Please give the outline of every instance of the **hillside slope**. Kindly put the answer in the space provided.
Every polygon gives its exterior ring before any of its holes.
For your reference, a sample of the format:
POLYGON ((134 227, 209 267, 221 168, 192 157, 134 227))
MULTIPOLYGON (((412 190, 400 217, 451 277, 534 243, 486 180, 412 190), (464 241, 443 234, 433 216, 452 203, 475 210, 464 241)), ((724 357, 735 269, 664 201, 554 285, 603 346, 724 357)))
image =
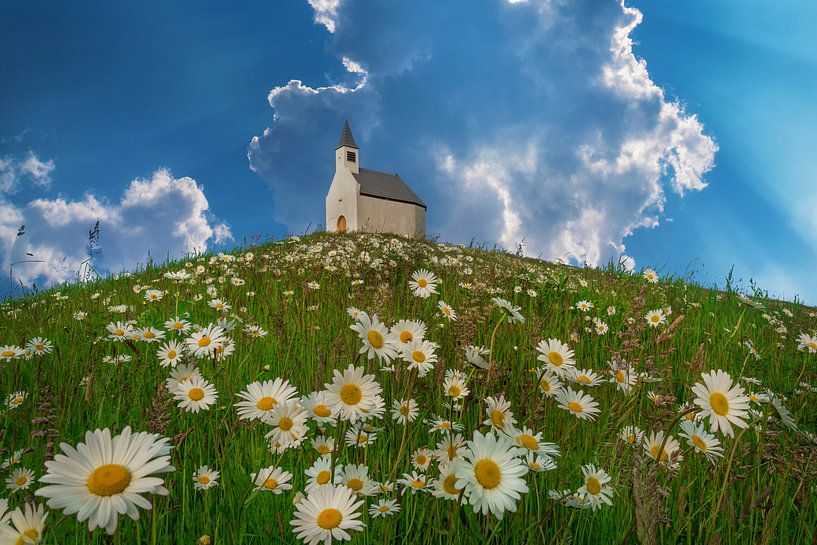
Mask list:
POLYGON ((0 318, 0 390, 6 405, 0 448, 9 511, 34 503, 49 512, 43 524, 17 516, 0 527, 0 543, 15 543, 29 523, 29 540, 50 543, 292 543, 331 534, 358 543, 703 543, 799 543, 817 540, 815 407, 817 314, 810 308, 776 301, 753 301, 684 284, 561 266, 501 253, 383 236, 322 234, 289 239, 231 255, 210 256, 5 303, 0 318))

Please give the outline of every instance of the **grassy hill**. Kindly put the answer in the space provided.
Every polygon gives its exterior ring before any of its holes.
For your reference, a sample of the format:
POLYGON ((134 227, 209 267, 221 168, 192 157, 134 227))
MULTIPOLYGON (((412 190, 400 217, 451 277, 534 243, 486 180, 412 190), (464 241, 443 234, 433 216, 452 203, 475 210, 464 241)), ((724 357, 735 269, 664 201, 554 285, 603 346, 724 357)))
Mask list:
POLYGON ((0 543, 298 543, 291 522, 299 511, 307 529, 345 528, 354 543, 811 543, 817 541, 815 399, 817 355, 806 343, 817 327, 815 310, 781 301, 755 301, 666 279, 651 283, 643 275, 577 269, 495 252, 381 236, 321 234, 282 241, 229 255, 209 256, 4 303, 0 320, 0 393, 5 401, 0 446, 8 510, 51 501, 45 524, 21 542, 13 524, 0 527, 0 543), (437 275, 436 294, 416 296, 408 283, 420 268, 437 275), (85 433, 107 428, 114 437, 127 428, 153 434, 114 440, 85 433), (346 485, 305 487, 327 470, 346 485), (417 418, 399 421, 401 399, 416 402, 417 418), (390 339, 385 329, 414 331, 414 345, 390 339), (351 365, 374 380, 337 378, 351 365), (280 378, 298 390, 296 394, 269 382, 280 378), (323 460, 318 450, 334 442, 334 453, 323 460), (64 451, 85 462, 69 466, 64 451), (366 313, 353 319, 350 307, 366 313))

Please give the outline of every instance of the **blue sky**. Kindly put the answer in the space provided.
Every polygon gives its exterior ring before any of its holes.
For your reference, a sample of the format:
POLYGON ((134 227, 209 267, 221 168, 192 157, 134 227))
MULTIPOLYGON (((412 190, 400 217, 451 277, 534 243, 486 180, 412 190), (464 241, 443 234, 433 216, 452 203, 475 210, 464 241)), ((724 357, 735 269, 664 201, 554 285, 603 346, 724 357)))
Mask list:
POLYGON ((102 271, 134 267, 149 255, 159 260, 195 249, 229 247, 249 239, 303 231, 323 222, 323 199, 334 169, 333 151, 343 120, 349 118, 366 167, 399 173, 429 205, 428 231, 452 242, 497 242, 511 248, 523 241, 528 254, 600 264, 625 253, 638 268, 652 266, 667 274, 691 274, 704 284, 721 283, 732 265, 747 286, 750 276, 776 295, 817 300, 817 159, 810 148, 817 135, 817 107, 808 91, 817 88, 817 47, 811 37, 817 6, 804 2, 767 3, 663 2, 485 2, 478 10, 469 2, 399 4, 342 0, 289 1, 284 2, 174 3, 143 8, 89 3, 4 2, 0 10, 0 44, 5 57, 0 89, 0 249, 3 268, 32 254, 45 263, 17 264, 14 275, 39 285, 70 278, 84 261, 86 232, 100 219, 102 252, 95 265, 102 271))

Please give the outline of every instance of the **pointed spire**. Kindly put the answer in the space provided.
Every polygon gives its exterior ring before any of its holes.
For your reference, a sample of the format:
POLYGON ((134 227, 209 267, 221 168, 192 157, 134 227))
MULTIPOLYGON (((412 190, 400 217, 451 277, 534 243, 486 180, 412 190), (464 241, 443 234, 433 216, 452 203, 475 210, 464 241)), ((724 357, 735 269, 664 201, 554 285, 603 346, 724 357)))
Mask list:
POLYGON ((338 145, 335 149, 345 146, 356 149, 359 149, 355 141, 350 128, 348 121, 345 121, 342 133, 340 137, 338 145))

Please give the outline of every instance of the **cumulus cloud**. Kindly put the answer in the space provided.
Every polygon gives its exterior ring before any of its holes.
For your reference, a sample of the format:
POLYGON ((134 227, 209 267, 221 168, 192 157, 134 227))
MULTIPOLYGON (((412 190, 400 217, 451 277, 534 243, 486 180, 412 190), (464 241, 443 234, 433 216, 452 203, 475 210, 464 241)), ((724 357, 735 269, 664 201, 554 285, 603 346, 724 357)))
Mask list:
POLYGON ((28 180, 35 186, 42 188, 48 188, 51 183, 51 173, 56 169, 53 159, 42 161, 34 152, 29 151, 24 159, 9 156, 0 158, 0 194, 8 194, 16 192, 22 180, 28 180))
POLYGON ((210 217, 208 202, 201 187, 190 177, 174 178, 169 170, 159 169, 149 179, 134 179, 117 202, 110 202, 88 193, 82 200, 69 200, 62 198, 38 198, 20 207, 0 198, 0 246, 5 271, 12 262, 23 260, 39 260, 43 262, 20 264, 14 271, 14 277, 28 283, 34 281, 49 283, 75 279, 86 259, 89 232, 98 220, 100 224, 100 255, 92 264, 98 272, 131 270, 144 263, 149 256, 158 262, 168 258, 177 258, 203 251, 209 242, 220 244, 233 239, 228 226, 210 217), (25 235, 17 237, 19 225, 25 225, 25 235))
POLYGON ((468 3, 451 2, 432 6, 386 4, 374 1, 332 2, 332 33, 328 46, 354 82, 312 87, 296 79, 270 92, 274 124, 250 143, 250 166, 270 183, 276 198, 275 218, 295 229, 323 217, 323 200, 335 166, 331 155, 343 118, 350 117, 361 147, 361 164, 399 172, 429 204, 428 229, 454 241, 496 241, 511 249, 522 243, 527 254, 594 265, 620 258, 633 267, 624 242, 637 229, 659 226, 670 191, 680 196, 706 188, 705 174, 713 168, 717 146, 698 119, 651 81, 646 61, 635 56, 631 34, 643 18, 638 10, 616 1, 500 1, 492 3, 475 12, 468 3), (378 151, 389 156, 372 157, 378 151))

